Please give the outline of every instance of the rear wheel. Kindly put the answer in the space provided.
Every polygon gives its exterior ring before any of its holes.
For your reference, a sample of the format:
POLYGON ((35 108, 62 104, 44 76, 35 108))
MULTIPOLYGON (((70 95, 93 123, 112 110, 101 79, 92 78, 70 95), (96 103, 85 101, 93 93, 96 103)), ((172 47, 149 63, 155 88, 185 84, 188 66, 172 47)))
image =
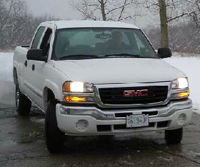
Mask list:
POLYGON ((165 140, 166 140, 168 144, 177 144, 181 143, 183 135, 183 128, 179 128, 181 129, 171 130, 166 130, 165 133, 165 140))
POLYGON ((17 111, 19 115, 28 115, 30 113, 31 107, 31 101, 23 94, 21 92, 18 85, 16 85, 15 95, 16 111, 17 111))
POLYGON ((45 125, 46 141, 47 149, 52 153, 59 153, 63 151, 64 149, 64 144, 65 134, 59 130, 59 128, 57 126, 56 109, 56 104, 55 102, 51 100, 48 105, 48 106, 45 117, 45 125))

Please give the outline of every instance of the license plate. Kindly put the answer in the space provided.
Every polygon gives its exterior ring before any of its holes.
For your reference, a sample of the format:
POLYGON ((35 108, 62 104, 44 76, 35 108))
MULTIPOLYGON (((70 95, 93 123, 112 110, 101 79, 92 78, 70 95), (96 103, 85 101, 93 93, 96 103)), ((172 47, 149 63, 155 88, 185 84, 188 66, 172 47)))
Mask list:
POLYGON ((129 115, 131 116, 127 116, 127 119, 126 124, 127 128, 138 127, 144 127, 149 125, 149 119, 148 115, 129 115))

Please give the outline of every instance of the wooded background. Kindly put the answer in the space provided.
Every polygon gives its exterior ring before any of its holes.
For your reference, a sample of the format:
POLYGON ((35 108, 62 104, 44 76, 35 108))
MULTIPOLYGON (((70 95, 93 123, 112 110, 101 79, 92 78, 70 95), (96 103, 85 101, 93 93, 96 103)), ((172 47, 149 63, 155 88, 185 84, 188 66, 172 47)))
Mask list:
MULTIPOLYGON (((135 18, 139 18, 146 15, 145 11, 149 10, 152 14, 160 16, 160 26, 151 25, 146 27, 144 30, 155 48, 156 49, 163 47, 169 47, 175 51, 185 52, 200 53, 200 28, 199 24, 200 12, 200 0, 130 0, 66 0, 71 8, 72 8, 81 14, 82 18, 79 19, 99 20, 110 21, 110 20, 114 21, 133 22, 135 18)), ((42 16, 36 17, 32 15, 28 9, 27 4, 22 0, 0 0, 0 50, 6 50, 13 49, 19 45, 29 45, 33 35, 39 23, 49 20, 56 20, 51 16, 42 16)))

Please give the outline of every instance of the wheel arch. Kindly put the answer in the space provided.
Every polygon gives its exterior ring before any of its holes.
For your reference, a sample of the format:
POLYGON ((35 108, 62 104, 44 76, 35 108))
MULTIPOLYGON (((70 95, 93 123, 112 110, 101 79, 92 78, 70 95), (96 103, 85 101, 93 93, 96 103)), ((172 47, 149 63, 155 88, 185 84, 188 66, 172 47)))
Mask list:
POLYGON ((45 111, 47 110, 48 102, 51 100, 61 101, 59 100, 59 96, 58 89, 57 89, 51 85, 46 85, 43 90, 43 97, 44 111, 45 111))

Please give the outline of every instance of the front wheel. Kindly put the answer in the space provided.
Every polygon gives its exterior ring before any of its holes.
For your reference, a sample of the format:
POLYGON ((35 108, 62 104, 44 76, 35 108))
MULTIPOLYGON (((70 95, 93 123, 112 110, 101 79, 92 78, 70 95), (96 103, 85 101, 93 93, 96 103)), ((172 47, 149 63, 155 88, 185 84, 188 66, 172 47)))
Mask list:
POLYGON ((58 153, 63 151, 64 147, 64 140, 65 134, 59 130, 59 128, 57 126, 56 109, 56 103, 52 101, 50 101, 48 105, 45 117, 45 125, 46 141, 47 149, 52 153, 58 153))
POLYGON ((17 111, 19 115, 28 115, 30 113, 31 107, 31 101, 23 94, 21 92, 18 85, 17 87, 16 85, 15 95, 16 111, 17 111))
POLYGON ((182 141, 183 133, 183 128, 179 128, 181 129, 171 130, 165 130, 165 140, 166 140, 168 144, 178 144, 182 141))

